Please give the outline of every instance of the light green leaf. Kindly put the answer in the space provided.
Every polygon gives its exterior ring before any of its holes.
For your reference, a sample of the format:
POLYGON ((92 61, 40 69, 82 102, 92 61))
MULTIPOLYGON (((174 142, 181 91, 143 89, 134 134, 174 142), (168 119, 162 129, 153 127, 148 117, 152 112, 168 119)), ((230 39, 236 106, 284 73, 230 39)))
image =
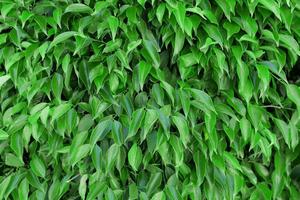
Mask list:
POLYGON ((102 140, 111 129, 111 124, 112 120, 109 118, 98 123, 96 127, 94 128, 90 137, 90 143, 93 148, 96 143, 98 142, 96 141, 102 140))
POLYGON ((223 154, 225 158, 230 165, 236 169, 240 171, 242 171, 241 166, 239 163, 239 162, 232 154, 228 152, 224 152, 223 154))
POLYGON ((146 193, 150 196, 158 189, 161 184, 162 180, 162 174, 159 172, 155 173, 152 173, 146 187, 147 189, 146 193))
POLYGON ((68 111, 71 109, 72 105, 68 103, 63 103, 65 104, 60 104, 60 105, 53 108, 52 109, 52 115, 51 122, 52 122, 59 118, 63 115, 68 111))
POLYGON ((186 149, 187 147, 188 142, 189 144, 190 138, 189 127, 187 122, 184 117, 185 116, 183 116, 179 114, 175 116, 172 116, 172 120, 173 122, 176 126, 180 134, 180 138, 182 141, 185 147, 186 149))
POLYGON ((152 68, 152 66, 144 61, 141 61, 139 64, 139 68, 138 70, 139 74, 138 78, 139 76, 139 83, 141 90, 143 90, 143 86, 145 82, 146 78, 150 72, 152 68))
POLYGON ((75 4, 71 4, 65 9, 65 13, 73 12, 74 13, 86 13, 91 14, 93 11, 90 7, 84 4, 78 3, 73 3, 75 4))
POLYGON ((29 184, 27 179, 25 178, 24 178, 19 185, 18 189, 18 193, 19 199, 26 200, 28 199, 29 193, 29 184))
POLYGON ((70 160, 70 164, 72 165, 73 168, 75 165, 75 164, 85 157, 87 156, 91 149, 91 145, 89 144, 85 144, 81 145, 76 151, 76 153, 75 156, 70 160))
POLYGON ((127 54, 137 48, 142 42, 142 41, 140 38, 139 40, 133 41, 130 42, 127 47, 127 51, 126 54, 127 54))
POLYGON ((141 141, 145 140, 149 132, 158 118, 157 112, 155 110, 151 109, 147 109, 146 112, 144 122, 144 127, 143 125, 142 130, 141 141))
POLYGON ((61 74, 57 73, 55 73, 51 81, 51 88, 53 93, 56 99, 57 98, 60 102, 61 96, 61 95, 63 88, 63 78, 61 74))
POLYGON ((10 75, 2 75, 4 76, 0 76, 0 88, 1 88, 3 84, 7 82, 10 78, 10 75))
POLYGON ((160 57, 152 41, 148 40, 143 40, 143 44, 149 55, 152 60, 153 64, 156 69, 158 69, 160 65, 160 57))
POLYGON ((256 68, 257 68, 258 76, 261 79, 263 87, 262 93, 264 93, 267 89, 271 80, 271 76, 269 70, 266 66, 261 65, 257 65, 256 68))
POLYGON ((183 31, 179 29, 177 29, 175 33, 174 49, 173 56, 173 57, 179 54, 182 49, 184 45, 185 40, 185 36, 183 31))
POLYGON ((250 122, 246 119, 248 118, 243 117, 240 121, 240 128, 242 135, 243 140, 246 142, 251 138, 252 131, 250 130, 252 130, 250 122))
POLYGON ((126 138, 126 140, 127 140, 135 136, 138 130, 141 126, 145 115, 145 110, 142 108, 139 109, 133 112, 130 125, 129 127, 128 134, 126 138))
POLYGON ((113 42, 115 39, 118 28, 119 24, 119 22, 118 18, 114 17, 115 16, 111 16, 107 19, 108 21, 108 22, 112 35, 113 42))
POLYGON ((24 166, 24 164, 23 160, 22 160, 14 155, 15 154, 7 153, 5 159, 5 164, 9 166, 16 167, 20 167, 24 166))
POLYGON ((191 91, 191 94, 196 101, 198 101, 204 105, 204 107, 211 111, 214 111, 212 112, 216 113, 216 111, 212 100, 210 96, 205 92, 201 90, 190 88, 192 89, 188 89, 191 91))
POLYGON ((178 24, 179 24, 179 26, 182 30, 184 33, 185 17, 186 12, 185 5, 183 2, 177 2, 176 6, 173 11, 174 14, 178 24))
POLYGON ((138 143, 134 143, 130 149, 128 153, 128 161, 131 166, 132 167, 134 171, 138 171, 138 169, 141 163, 143 155, 142 152, 141 148, 136 144, 138 143))
POLYGON ((289 131, 289 128, 287 124, 283 120, 275 118, 274 121, 274 122, 281 133, 283 137, 285 142, 288 146, 290 149, 291 145, 291 139, 289 131))
POLYGON ((73 31, 66 31, 68 32, 64 32, 56 36, 52 42, 51 42, 49 46, 48 51, 58 44, 63 42, 72 37, 73 36, 77 35, 77 32, 73 31))
POLYGON ((46 173, 46 169, 44 164, 42 160, 36 155, 34 155, 30 163, 30 166, 32 170, 37 176, 45 178, 46 173))
POLYGON ((280 9, 279 6, 276 2, 276 1, 260 0, 257 1, 262 4, 265 8, 273 12, 276 17, 281 21, 280 13, 280 9))
POLYGON ((86 174, 82 176, 80 180, 79 189, 79 194, 81 198, 81 199, 85 199, 85 197, 87 189, 87 185, 88 175, 86 174))
POLYGON ((300 109, 300 88, 297 86, 293 84, 287 84, 286 86, 287 96, 292 102, 296 104, 298 111, 299 113, 300 109))
POLYGON ((156 16, 160 24, 162 24, 162 20, 165 12, 165 7, 166 7, 164 3, 160 3, 158 7, 157 8, 156 12, 156 16))
POLYGON ((0 141, 8 139, 9 135, 8 133, 1 129, 0 130, 0 141))

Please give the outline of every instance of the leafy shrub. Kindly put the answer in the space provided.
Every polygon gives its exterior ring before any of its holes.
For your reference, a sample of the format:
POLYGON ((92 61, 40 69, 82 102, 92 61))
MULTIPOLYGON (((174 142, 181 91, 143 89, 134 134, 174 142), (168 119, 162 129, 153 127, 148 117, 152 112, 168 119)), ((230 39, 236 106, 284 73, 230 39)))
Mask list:
POLYGON ((300 53, 300 0, 187 0, 183 1, 167 0, 108 1, 82 0, 0 0, 0 100, 1 104, 0 121, 0 199, 145 199, 160 200, 171 199, 300 199, 299 186, 299 127, 300 94, 299 81, 300 64, 296 62, 300 53))

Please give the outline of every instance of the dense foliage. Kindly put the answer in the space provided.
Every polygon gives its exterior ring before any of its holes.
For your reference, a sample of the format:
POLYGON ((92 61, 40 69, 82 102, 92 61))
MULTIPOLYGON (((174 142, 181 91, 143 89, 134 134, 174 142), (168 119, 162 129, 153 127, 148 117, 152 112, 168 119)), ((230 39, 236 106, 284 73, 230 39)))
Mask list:
POLYGON ((144 200, 217 199, 300 199, 300 151, 299 138, 300 118, 299 57, 300 25, 300 0, 292 0, 122 0, 97 1, 93 0, 0 0, 0 199, 51 199, 140 199, 144 200))

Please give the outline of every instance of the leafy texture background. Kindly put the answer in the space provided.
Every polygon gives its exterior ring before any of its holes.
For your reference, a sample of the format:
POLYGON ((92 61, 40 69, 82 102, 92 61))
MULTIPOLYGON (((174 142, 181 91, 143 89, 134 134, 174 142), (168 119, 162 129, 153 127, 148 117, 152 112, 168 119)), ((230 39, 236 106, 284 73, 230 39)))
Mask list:
POLYGON ((212 199, 300 199, 299 187, 300 165, 299 155, 300 101, 299 74, 300 0, 187 0, 183 1, 167 0, 109 0, 105 1, 85 0, 0 0, 0 199, 89 199, 139 199, 148 200, 212 199))

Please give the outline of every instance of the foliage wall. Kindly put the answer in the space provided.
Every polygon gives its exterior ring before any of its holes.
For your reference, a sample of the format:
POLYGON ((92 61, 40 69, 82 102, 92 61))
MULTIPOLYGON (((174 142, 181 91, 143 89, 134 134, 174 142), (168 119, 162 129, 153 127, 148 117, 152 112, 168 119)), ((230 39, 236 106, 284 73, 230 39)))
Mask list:
POLYGON ((105 1, 89 0, 0 0, 0 199, 51 199, 133 199, 151 200, 246 199, 300 199, 299 187, 300 165, 299 153, 300 103, 299 77, 300 5, 300 0, 109 0, 105 1))

